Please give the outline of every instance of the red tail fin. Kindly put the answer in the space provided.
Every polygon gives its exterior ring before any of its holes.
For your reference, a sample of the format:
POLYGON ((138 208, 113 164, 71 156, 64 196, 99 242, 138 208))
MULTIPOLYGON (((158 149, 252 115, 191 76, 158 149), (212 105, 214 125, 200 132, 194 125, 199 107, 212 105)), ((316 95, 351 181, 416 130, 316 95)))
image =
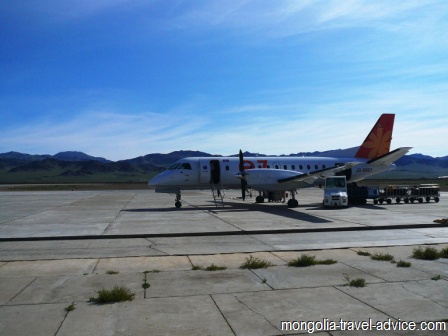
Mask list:
POLYGON ((355 156, 357 158, 361 158, 372 159, 378 157, 387 153, 390 151, 390 146, 392 138, 392 134, 394 122, 395 114, 382 114, 360 147, 355 156))

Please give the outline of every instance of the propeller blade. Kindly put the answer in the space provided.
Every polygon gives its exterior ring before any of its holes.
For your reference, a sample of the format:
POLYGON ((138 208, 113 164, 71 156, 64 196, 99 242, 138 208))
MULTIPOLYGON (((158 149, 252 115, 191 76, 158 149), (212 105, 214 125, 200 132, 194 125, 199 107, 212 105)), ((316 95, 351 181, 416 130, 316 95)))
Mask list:
POLYGON ((245 200, 246 188, 247 183, 245 179, 244 178, 244 159, 243 154, 241 148, 239 151, 239 170, 243 178, 241 178, 241 193, 243 201, 245 200))
POLYGON ((239 153, 239 170, 240 172, 244 172, 244 160, 242 151, 240 148, 239 153))

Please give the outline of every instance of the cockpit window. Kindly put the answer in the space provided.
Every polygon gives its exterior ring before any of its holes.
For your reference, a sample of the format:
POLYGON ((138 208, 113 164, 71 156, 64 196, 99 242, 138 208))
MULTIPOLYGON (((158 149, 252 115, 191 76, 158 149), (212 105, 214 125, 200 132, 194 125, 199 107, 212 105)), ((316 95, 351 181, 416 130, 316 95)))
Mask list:
POLYGON ((183 169, 192 170, 191 164, 189 163, 182 163, 180 169, 183 169))
POLYGON ((172 170, 181 169, 192 170, 191 164, 189 163, 176 163, 172 165, 167 169, 172 170))
POLYGON ((170 170, 172 170, 177 169, 180 165, 180 163, 175 163, 168 168, 170 170))

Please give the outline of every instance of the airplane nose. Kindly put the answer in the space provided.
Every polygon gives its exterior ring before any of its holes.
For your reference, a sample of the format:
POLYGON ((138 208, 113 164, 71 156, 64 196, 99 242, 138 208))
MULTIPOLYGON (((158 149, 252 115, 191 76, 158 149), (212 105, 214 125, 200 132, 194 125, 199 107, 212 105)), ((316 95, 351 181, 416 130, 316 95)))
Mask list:
POLYGON ((150 188, 154 188, 158 186, 159 184, 160 186, 160 174, 154 177, 150 180, 149 179, 148 185, 150 188))

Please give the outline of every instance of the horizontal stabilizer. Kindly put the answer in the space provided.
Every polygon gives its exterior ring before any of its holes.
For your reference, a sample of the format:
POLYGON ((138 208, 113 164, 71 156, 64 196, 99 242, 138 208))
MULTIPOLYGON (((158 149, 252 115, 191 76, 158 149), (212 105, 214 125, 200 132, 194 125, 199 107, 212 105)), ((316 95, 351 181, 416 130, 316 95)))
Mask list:
POLYGON ((342 165, 336 167, 332 167, 326 168, 308 173, 300 173, 295 176, 292 176, 287 178, 279 179, 278 182, 281 183, 289 182, 293 181, 298 182, 304 182, 309 184, 313 184, 319 178, 323 179, 334 175, 339 172, 349 169, 361 163, 362 162, 349 162, 342 165))
POLYGON ((373 166, 388 165, 394 162, 406 154, 413 147, 401 147, 376 158, 372 159, 367 162, 368 164, 373 166))

